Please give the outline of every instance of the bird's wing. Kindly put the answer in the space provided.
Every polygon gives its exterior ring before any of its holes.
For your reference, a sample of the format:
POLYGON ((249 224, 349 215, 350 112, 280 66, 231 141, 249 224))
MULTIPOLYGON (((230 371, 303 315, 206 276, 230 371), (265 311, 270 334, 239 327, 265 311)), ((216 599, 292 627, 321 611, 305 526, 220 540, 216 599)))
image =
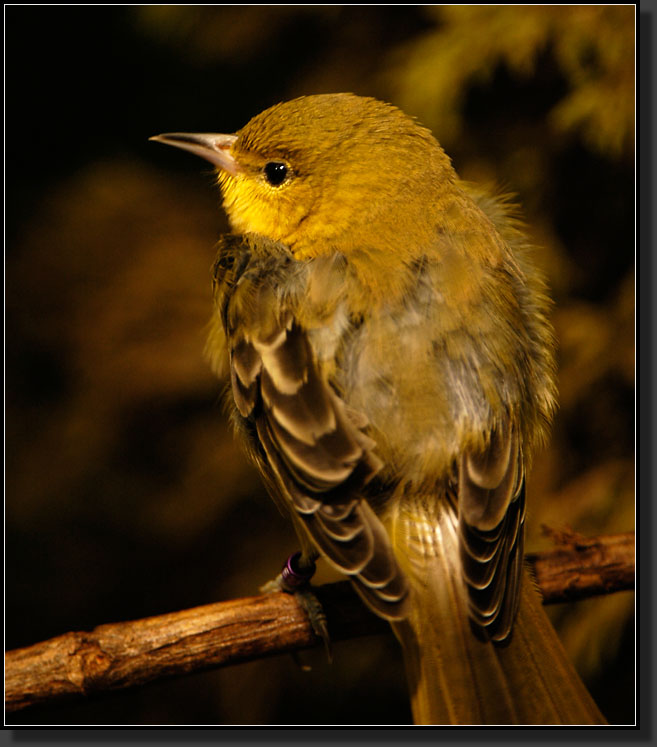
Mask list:
POLYGON ((362 598, 376 613, 389 619, 402 619, 408 593, 407 582, 395 559, 386 530, 377 516, 359 492, 380 468, 381 463, 374 453, 375 442, 359 427, 364 419, 349 411, 318 366, 309 337, 290 309, 284 307, 276 291, 276 268, 266 262, 246 262, 230 260, 232 289, 225 289, 226 274, 222 274, 218 311, 223 317, 227 336, 233 397, 240 417, 251 434, 255 455, 278 502, 287 506, 321 553, 335 567, 350 577, 362 598), (232 270, 242 264, 241 275, 232 270))
POLYGON ((492 640, 503 641, 510 636, 519 600, 523 553, 525 505, 523 460, 516 428, 509 422, 492 431, 487 447, 481 451, 464 452, 460 462, 458 495, 461 566, 468 591, 470 616, 476 624, 492 640))

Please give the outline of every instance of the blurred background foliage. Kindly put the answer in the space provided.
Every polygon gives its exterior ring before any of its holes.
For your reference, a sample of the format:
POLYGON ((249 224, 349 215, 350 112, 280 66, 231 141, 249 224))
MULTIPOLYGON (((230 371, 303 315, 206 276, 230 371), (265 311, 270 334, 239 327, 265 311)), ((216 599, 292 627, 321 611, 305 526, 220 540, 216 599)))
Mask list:
MULTIPOLYGON (((518 196, 555 298, 554 321, 559 339, 561 406, 549 448, 537 459, 530 483, 529 550, 549 547, 540 525, 594 534, 634 529, 634 6, 176 6, 10 6, 6 8, 6 645, 13 649, 66 632, 254 593, 296 545, 292 531, 265 495, 257 476, 234 445, 220 401, 221 388, 203 359, 205 328, 211 307, 209 270, 217 237, 226 227, 212 175, 200 161, 147 142, 148 136, 165 131, 233 131, 272 103, 302 94, 351 91, 392 101, 433 129, 464 179, 497 183, 518 196)), ((304 673, 287 656, 155 685, 66 707, 33 709, 13 716, 16 724, 404 724, 410 721, 401 660, 392 636, 339 644, 331 667, 319 651, 306 654, 313 672, 304 673)), ((634 722, 634 594, 626 593, 552 609, 551 615, 580 671, 612 723, 634 722)))

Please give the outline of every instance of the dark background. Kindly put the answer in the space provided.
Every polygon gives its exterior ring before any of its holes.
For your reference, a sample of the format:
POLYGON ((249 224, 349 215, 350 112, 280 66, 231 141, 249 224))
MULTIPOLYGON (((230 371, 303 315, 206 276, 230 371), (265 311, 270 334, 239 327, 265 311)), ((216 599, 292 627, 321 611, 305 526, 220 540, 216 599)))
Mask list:
MULTIPOLYGON (((125 7, 7 6, 6 10, 6 647, 17 648, 63 633, 255 593, 296 545, 291 529, 276 511, 233 441, 219 399, 221 388, 203 359, 205 328, 211 310, 210 273, 215 241, 226 226, 211 172, 197 159, 148 142, 149 135, 170 131, 234 131, 267 106, 301 94, 347 91, 389 99, 433 129, 463 178, 500 183, 519 197, 555 298, 554 323, 559 337, 561 406, 550 447, 538 457, 530 483, 529 550, 548 546, 540 524, 594 534, 634 529, 634 12, 633 6, 250 7, 172 6, 125 7)), ((14 724, 405 724, 410 722, 401 659, 392 636, 338 644, 330 667, 320 651, 304 655, 314 668, 305 674, 286 656, 109 695, 81 704, 29 710, 10 716, 14 724)), ((552 617, 576 664, 611 722, 634 722, 634 595, 628 592, 551 610, 552 617)))

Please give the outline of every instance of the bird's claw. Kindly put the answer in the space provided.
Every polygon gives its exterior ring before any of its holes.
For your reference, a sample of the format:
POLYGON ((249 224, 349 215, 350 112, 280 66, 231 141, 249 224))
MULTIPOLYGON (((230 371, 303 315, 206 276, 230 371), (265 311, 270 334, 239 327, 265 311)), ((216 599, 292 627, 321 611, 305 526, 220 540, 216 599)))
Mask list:
POLYGON ((314 592, 308 587, 298 589, 294 592, 298 601, 307 613, 313 631, 323 642, 328 660, 332 663, 332 650, 326 616, 323 607, 314 592))
MULTIPOLYGON (((329 662, 332 662, 332 653, 331 644, 325 612, 317 596, 311 591, 309 582, 315 571, 315 562, 311 559, 304 559, 299 551, 288 557, 280 574, 274 579, 260 587, 261 593, 282 592, 295 594, 297 599, 307 614, 314 633, 323 641, 329 662)), ((305 670, 310 668, 302 665, 305 670)))

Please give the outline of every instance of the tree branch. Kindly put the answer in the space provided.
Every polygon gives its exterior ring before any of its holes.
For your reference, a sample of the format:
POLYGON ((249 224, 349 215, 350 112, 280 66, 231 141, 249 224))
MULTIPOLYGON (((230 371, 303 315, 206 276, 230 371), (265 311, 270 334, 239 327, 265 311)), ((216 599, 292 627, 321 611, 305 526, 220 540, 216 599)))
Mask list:
POLYGON ((545 604, 574 601, 595 596, 634 588, 635 579, 634 554, 635 550, 634 533, 591 537, 586 537, 568 530, 556 530, 543 526, 543 533, 551 538, 557 545, 555 549, 527 555, 526 559, 533 568, 535 578, 545 604))
MULTIPOLYGON (((274 593, 222 602, 135 621, 101 625, 90 632, 72 632, 25 648, 7 652, 5 656, 5 702, 7 711, 15 711, 30 705, 50 703, 73 697, 139 685, 162 678, 181 675, 320 645, 311 628, 305 613, 293 595, 274 593)), ((603 537, 585 538, 573 533, 547 530, 557 542, 557 549, 527 556, 546 604, 634 588, 634 537, 632 533, 603 537)), ((333 641, 389 631, 389 626, 364 607, 347 581, 322 586, 315 589, 326 613, 330 634, 333 641)))

